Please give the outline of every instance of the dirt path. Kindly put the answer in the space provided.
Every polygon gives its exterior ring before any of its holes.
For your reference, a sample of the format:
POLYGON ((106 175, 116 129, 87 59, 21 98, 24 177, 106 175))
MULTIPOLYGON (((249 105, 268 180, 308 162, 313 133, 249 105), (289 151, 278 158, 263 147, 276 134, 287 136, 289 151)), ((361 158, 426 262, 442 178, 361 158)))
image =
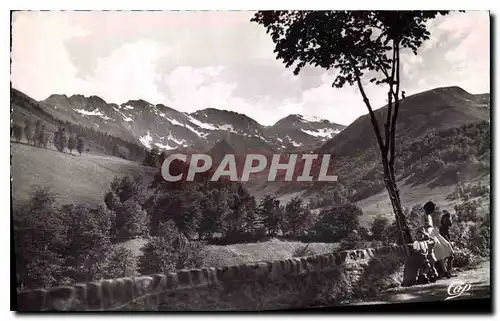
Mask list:
POLYGON ((448 293, 450 286, 459 282, 463 284, 470 284, 470 288, 461 295, 450 299, 457 300, 471 298, 485 298, 490 297, 491 293, 490 282, 490 262, 483 262, 475 269, 467 271, 459 272, 457 276, 450 279, 440 279, 434 283, 423 285, 419 285, 408 288, 400 287, 384 291, 380 296, 372 298, 366 298, 362 300, 358 300, 351 302, 344 302, 348 305, 386 304, 397 303, 403 303, 427 301, 442 301, 451 296, 448 293))

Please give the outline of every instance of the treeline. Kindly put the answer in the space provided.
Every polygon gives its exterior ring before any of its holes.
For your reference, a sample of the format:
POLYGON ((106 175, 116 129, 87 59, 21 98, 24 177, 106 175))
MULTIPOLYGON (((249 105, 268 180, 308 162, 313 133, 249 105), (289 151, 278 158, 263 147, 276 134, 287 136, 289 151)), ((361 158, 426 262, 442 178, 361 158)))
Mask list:
POLYGON ((85 127, 68 122, 64 122, 64 127, 70 131, 79 135, 86 137, 89 142, 91 143, 94 148, 105 154, 114 156, 138 162, 142 161, 147 151, 145 148, 139 145, 105 133, 98 131, 93 128, 85 127))
POLYGON ((34 127, 31 121, 25 121, 24 127, 18 124, 12 124, 11 136, 19 143, 23 140, 23 136, 28 144, 42 148, 47 148, 50 141, 59 152, 64 152, 67 148, 71 154, 73 150, 77 150, 81 155, 85 149, 85 138, 81 136, 76 136, 76 134, 70 132, 68 133, 64 127, 59 127, 53 135, 46 131, 46 124, 40 120, 36 120, 34 127))
MULTIPOLYGON (((88 148, 92 147, 102 153, 138 162, 142 161, 147 150, 142 146, 136 143, 132 142, 98 131, 91 127, 86 127, 75 124, 68 121, 63 121, 46 112, 39 104, 39 103, 15 89, 11 89, 11 103, 18 106, 17 108, 23 108, 31 114, 45 121, 47 125, 45 129, 49 131, 49 126, 53 128, 65 128, 66 132, 75 134, 78 137, 85 137, 88 148)), ((20 142, 23 136, 24 124, 12 126, 11 136, 16 140, 18 136, 20 142), (21 131, 18 126, 22 127, 21 131)))
MULTIPOLYGON (((396 173, 399 181, 407 178, 407 183, 416 184, 425 184, 432 181, 432 185, 447 184, 445 185, 456 184, 461 180, 460 174, 469 172, 482 173, 488 172, 490 167, 489 160, 491 132, 489 122, 478 122, 437 132, 431 132, 416 140, 403 140, 398 143, 395 162, 396 173)), ((332 195, 347 199, 350 202, 355 202, 373 195, 384 190, 384 183, 382 167, 378 155, 379 151, 375 148, 371 148, 351 156, 334 158, 335 172, 339 180, 334 184, 321 184, 315 183, 310 192, 315 194, 315 204, 312 208, 321 207, 321 204, 328 204, 333 202, 332 195)))

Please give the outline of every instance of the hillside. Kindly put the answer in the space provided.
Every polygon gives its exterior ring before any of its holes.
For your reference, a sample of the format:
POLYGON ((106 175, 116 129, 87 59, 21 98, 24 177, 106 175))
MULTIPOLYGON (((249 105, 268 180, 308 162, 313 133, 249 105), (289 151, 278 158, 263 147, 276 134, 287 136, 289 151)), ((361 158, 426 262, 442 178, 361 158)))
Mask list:
MULTIPOLYGON (((401 101, 400 112, 397 125, 396 166, 399 181, 414 186, 423 185, 429 188, 437 186, 450 186, 460 181, 468 181, 489 172, 490 144, 490 119, 489 94, 473 95, 457 87, 445 87, 428 91, 407 97, 401 101)), ((279 195, 308 190, 304 196, 318 194, 327 197, 335 190, 354 201, 361 200, 384 190, 383 176, 379 153, 369 115, 363 115, 314 152, 332 154, 332 165, 339 178, 338 182, 330 184, 316 182, 305 184, 279 183, 264 188, 269 192, 275 192, 279 195)), ((387 106, 374 111, 382 129, 387 106)))
MULTIPOLYGON (((489 94, 473 95, 458 87, 442 87, 416 94, 405 98, 400 101, 400 108, 396 128, 396 136, 399 143, 408 139, 415 140, 431 131, 439 131, 457 127, 470 123, 490 120, 489 94)), ((343 156, 348 156, 358 153, 375 146, 376 141, 369 114, 367 114, 360 117, 337 135, 320 147, 318 151, 334 153, 343 156)), ((387 113, 387 106, 376 110, 375 114, 380 128, 382 129, 387 113)))
POLYGON ((31 122, 32 126, 38 121, 42 121, 45 126, 45 130, 49 138, 49 145, 52 144, 53 133, 60 127, 65 127, 67 131, 76 135, 85 137, 86 141, 86 147, 91 153, 117 156, 131 160, 142 161, 146 151, 145 147, 139 141, 131 142, 126 136, 124 140, 118 136, 114 136, 110 133, 102 130, 97 124, 86 122, 80 123, 73 120, 68 112, 59 111, 51 113, 40 103, 16 89, 11 89, 11 123, 24 127, 26 122, 31 122))
POLYGON ((109 189, 109 184, 115 176, 130 175, 139 175, 149 182, 152 178, 155 169, 142 166, 136 163, 119 158, 89 154, 77 155, 64 154, 50 149, 44 149, 26 145, 13 143, 11 147, 11 157, 12 199, 14 204, 27 199, 32 191, 35 184, 44 187, 50 187, 57 195, 57 200, 62 203, 80 203, 95 204, 103 202, 104 195, 109 189))

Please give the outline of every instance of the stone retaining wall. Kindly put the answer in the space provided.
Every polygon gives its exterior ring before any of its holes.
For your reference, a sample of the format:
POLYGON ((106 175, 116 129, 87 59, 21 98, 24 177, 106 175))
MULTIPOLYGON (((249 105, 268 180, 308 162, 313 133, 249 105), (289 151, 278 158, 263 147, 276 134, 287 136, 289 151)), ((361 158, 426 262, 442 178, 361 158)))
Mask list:
POLYGON ((256 282, 271 283, 275 280, 285 277, 301 276, 310 273, 324 272, 337 269, 342 266, 369 260, 375 257, 391 256, 402 258, 408 253, 408 246, 394 246, 371 248, 297 258, 293 258, 268 262, 249 263, 236 266, 182 270, 172 273, 104 280, 67 286, 61 286, 45 289, 25 290, 17 294, 18 311, 42 311, 65 310, 81 311, 98 310, 121 310, 132 302, 142 298, 158 303, 165 298, 164 293, 169 293, 184 292, 205 287, 256 282))

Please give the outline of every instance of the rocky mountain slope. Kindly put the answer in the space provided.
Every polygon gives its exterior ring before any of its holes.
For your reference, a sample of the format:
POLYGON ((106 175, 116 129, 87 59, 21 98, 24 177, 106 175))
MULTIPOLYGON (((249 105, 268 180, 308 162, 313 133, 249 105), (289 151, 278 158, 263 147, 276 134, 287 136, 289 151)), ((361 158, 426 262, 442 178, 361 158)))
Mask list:
POLYGON ((81 95, 74 95, 70 96, 54 94, 39 103, 40 107, 55 118, 95 129, 150 148, 155 145, 161 149, 170 150, 185 147, 207 150, 222 139, 232 139, 252 148, 264 148, 274 150, 281 150, 289 148, 300 148, 310 149, 320 146, 323 142, 339 133, 345 126, 320 119, 307 119, 300 115, 291 115, 279 121, 274 126, 263 126, 248 116, 231 111, 209 108, 190 113, 181 112, 161 104, 155 105, 143 100, 131 100, 120 105, 113 103, 109 103, 97 96, 86 97, 81 95))

